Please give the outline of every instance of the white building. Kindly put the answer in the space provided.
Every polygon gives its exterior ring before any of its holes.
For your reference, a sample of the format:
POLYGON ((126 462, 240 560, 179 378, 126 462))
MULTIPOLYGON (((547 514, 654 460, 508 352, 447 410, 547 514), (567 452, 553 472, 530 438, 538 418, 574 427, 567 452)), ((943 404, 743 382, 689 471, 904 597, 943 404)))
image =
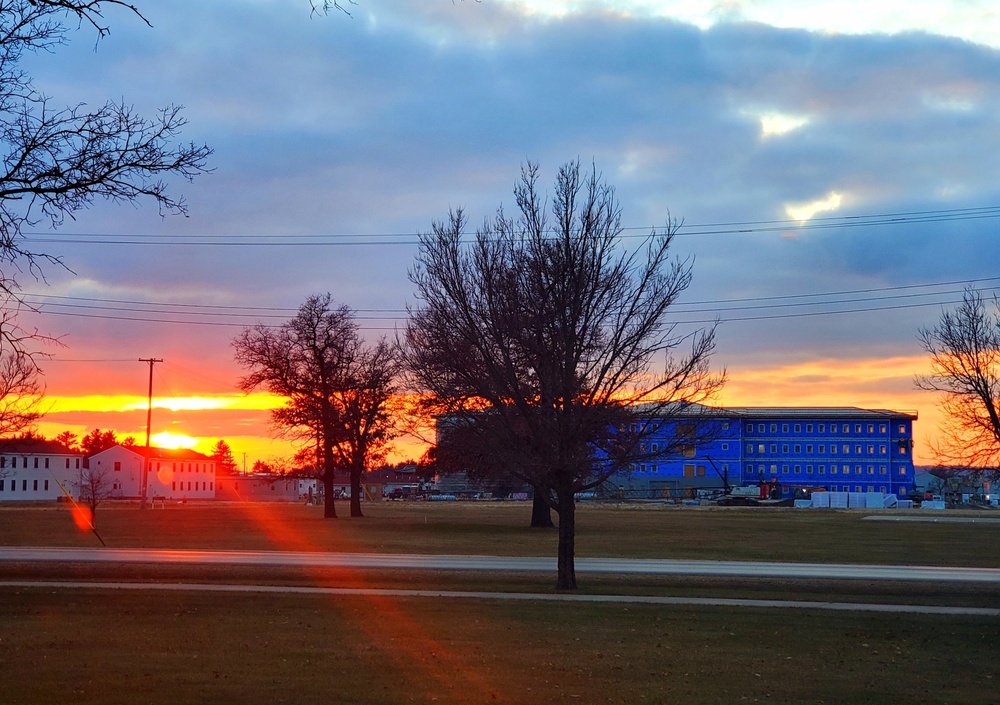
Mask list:
MULTIPOLYGON (((210 457, 189 449, 168 449, 151 447, 148 451, 148 473, 146 498, 185 499, 214 499, 216 490, 216 461, 210 457)), ((103 474, 111 489, 109 494, 110 498, 140 498, 142 472, 146 462, 146 447, 118 445, 90 456, 89 465, 91 471, 103 474)))
POLYGON ((78 497, 77 484, 83 464, 83 454, 72 451, 56 441, 27 438, 23 439, 0 439, 0 501, 53 501, 68 492, 74 497, 78 497))

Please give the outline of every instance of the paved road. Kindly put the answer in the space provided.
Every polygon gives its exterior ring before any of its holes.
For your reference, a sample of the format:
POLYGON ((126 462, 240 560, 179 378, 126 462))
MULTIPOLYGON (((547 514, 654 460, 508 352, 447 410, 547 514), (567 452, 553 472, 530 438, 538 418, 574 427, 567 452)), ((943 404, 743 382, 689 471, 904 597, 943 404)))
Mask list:
MULTIPOLYGON (((180 550, 0 547, 0 563, 9 562, 120 563, 366 568, 421 570, 552 572, 556 570, 555 557, 514 557, 395 554, 180 550)), ((1000 569, 911 566, 725 561, 576 558, 577 573, 632 574, 863 580, 884 580, 985 583, 1000 584, 1000 569)))
POLYGON ((200 592, 294 594, 341 596, 378 596, 383 597, 485 599, 521 601, 541 601, 677 605, 829 610, 974 616, 995 618, 1000 616, 1000 609, 988 608, 901 604, 878 604, 810 601, 622 595, 597 595, 561 593, 527 593, 426 590, 337 588, 302 586, 238 585, 226 584, 44 581, 0 581, 0 587, 31 588, 50 590, 73 590, 185 591, 200 592))

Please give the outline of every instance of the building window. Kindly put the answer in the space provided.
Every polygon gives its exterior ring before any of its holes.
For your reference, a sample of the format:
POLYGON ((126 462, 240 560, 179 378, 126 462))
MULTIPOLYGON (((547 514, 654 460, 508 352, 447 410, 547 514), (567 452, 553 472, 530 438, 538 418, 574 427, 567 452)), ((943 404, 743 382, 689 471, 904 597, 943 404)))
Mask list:
POLYGON ((722 429, 724 430, 728 430, 730 426, 730 423, 727 421, 723 421, 722 424, 722 429))
POLYGON ((904 466, 900 466, 898 475, 906 475, 907 473, 907 468, 904 466))
POLYGON ((855 427, 855 432, 858 434, 860 434, 862 430, 862 428, 861 424, 856 424, 855 427))
POLYGON ((869 475, 873 475, 874 473, 874 467, 873 465, 869 465, 868 467, 867 465, 867 472, 869 475))
POLYGON ((848 433, 850 432, 850 425, 845 423, 844 425, 843 423, 843 433, 847 434, 848 433))
POLYGON ((176 481, 175 481, 171 483, 171 490, 176 490, 176 481))
POLYGON ((36 479, 34 480, 33 481, 33 491, 38 491, 38 480, 36 479))
POLYGON ((819 423, 818 428, 819 433, 825 433, 826 431, 826 425, 824 424, 820 424, 819 423))
POLYGON ((121 471, 121 462, 119 461, 115 461, 114 464, 114 471, 117 472, 121 471))
POLYGON ((907 451, 907 447, 905 443, 906 442, 900 442, 899 447, 899 453, 902 455, 906 455, 907 451))
POLYGON ((879 429, 880 434, 884 434, 887 432, 887 428, 886 424, 880 424, 879 429))
POLYGON ((782 424, 782 433, 783 433, 787 434, 789 430, 789 426, 786 422, 785 424, 782 424))
POLYGON ((808 454, 812 454, 813 452, 813 447, 811 444, 807 444, 806 447, 806 453, 808 454))
POLYGON ((879 469, 879 474, 885 475, 887 472, 886 466, 880 464, 879 469))
MULTIPOLYGON (((655 473, 659 470, 658 469, 656 464, 652 464, 649 466, 649 470, 651 473, 655 473)), ((203 490, 206 489, 206 484, 207 483, 203 482, 203 490)))
POLYGON ((25 478, 22 482, 22 491, 27 491, 27 481, 25 478))
POLYGON ((846 464, 842 465, 842 470, 843 474, 849 474, 850 472, 850 466, 846 464))
POLYGON ((770 447, 770 451, 773 455, 777 453, 777 445, 775 444, 771 444, 770 447))
POLYGON ((867 448, 867 452, 870 456, 874 454, 874 445, 868 445, 867 448))
POLYGON ((656 443, 652 443, 651 446, 651 452, 655 453, 658 452, 658 444, 656 443))
POLYGON ((886 487, 884 486, 880 486, 879 489, 880 493, 885 494, 886 494, 886 487))
POLYGON ((796 433, 800 433, 801 431, 801 424, 795 424, 794 427, 794 432, 796 433))
POLYGON ((906 433, 906 428, 904 424, 900 424, 899 427, 899 434, 903 435, 904 434, 906 433))
POLYGON ((705 476, 706 472, 706 467, 702 465, 698 465, 700 466, 697 466, 697 472, 698 476, 705 476))
POLYGON ((821 454, 825 454, 826 452, 826 446, 822 444, 818 446, 818 453, 821 454))
POLYGON ((819 465, 818 468, 818 473, 821 474, 825 474, 826 470, 826 466, 824 465, 819 465))
POLYGON ((850 452, 850 445, 848 444, 843 444, 843 453, 845 454, 849 454, 850 452))
POLYGON ((862 453, 862 446, 860 445, 856 445, 855 448, 855 452, 858 456, 859 455, 862 453))
POLYGON ((763 444, 758 444, 758 453, 762 454, 765 453, 765 445, 763 444))
POLYGON ((788 444, 782 444, 782 452, 783 454, 787 454, 789 452, 789 448, 788 444))
POLYGON ((874 433, 874 425, 872 424, 868 424, 867 431, 870 434, 874 433))
POLYGON ((831 444, 830 449, 830 453, 833 454, 837 454, 837 447, 835 444, 831 444))
POLYGON ((796 474, 800 474, 801 472, 801 466, 799 465, 794 465, 794 471, 796 474))
POLYGON ((49 487, 49 480, 46 479, 44 482, 44 490, 47 491, 48 491, 49 487))
POLYGON ((770 426, 770 431, 773 433, 777 432, 777 424, 773 424, 773 422, 770 426))
POLYGON ((797 444, 794 447, 794 452, 797 454, 801 453, 801 445, 797 444))
POLYGON ((770 473, 773 474, 777 474, 777 464, 771 464, 770 467, 770 473))
POLYGON ((787 474, 789 470, 789 466, 787 464, 783 464, 782 467, 782 472, 783 474, 787 474))
POLYGON ((831 474, 837 474, 838 472, 838 468, 835 464, 830 467, 831 474))
POLYGON ((729 449, 729 445, 728 443, 724 443, 721 445, 721 449, 724 451, 728 451, 729 449))
POLYGON ((813 425, 811 424, 807 424, 806 427, 806 432, 808 433, 812 433, 813 431, 813 425))
POLYGON ((758 432, 760 433, 764 433, 765 431, 765 425, 763 424, 759 424, 758 428, 758 432))
POLYGON ((71 459, 67 458, 65 460, 65 468, 68 469, 70 468, 70 460, 71 459))
POLYGON ((887 451, 886 445, 882 444, 884 445, 880 445, 880 454, 885 455, 887 451))
POLYGON ((50 458, 46 457, 44 460, 44 467, 45 469, 49 469, 50 465, 50 458))

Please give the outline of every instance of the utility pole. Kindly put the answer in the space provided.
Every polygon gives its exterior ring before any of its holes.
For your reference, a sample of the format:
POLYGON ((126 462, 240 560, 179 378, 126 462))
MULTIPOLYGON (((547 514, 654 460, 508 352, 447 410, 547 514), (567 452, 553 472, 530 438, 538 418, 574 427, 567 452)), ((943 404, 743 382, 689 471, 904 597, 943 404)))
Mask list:
POLYGON ((148 474, 150 463, 149 457, 150 451, 151 421, 153 378, 153 367, 155 363, 163 362, 163 359, 153 358, 141 358, 137 361, 149 363, 149 371, 148 400, 146 431, 146 438, 143 468, 140 485, 140 509, 146 509, 147 496, 148 474))

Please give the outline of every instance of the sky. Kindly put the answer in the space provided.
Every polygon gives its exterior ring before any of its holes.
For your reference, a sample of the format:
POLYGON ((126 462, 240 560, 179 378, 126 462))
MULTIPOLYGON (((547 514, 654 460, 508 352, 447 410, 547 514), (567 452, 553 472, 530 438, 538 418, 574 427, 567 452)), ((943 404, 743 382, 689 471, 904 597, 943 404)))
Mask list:
MULTIPOLYGON (((414 299, 409 276, 418 234, 459 206, 476 222, 507 203, 523 162, 538 161, 546 184, 569 159, 591 164, 617 189, 628 247, 672 217, 684 222, 674 246, 677 257, 693 259, 694 280, 673 313, 683 331, 719 322, 714 365, 729 376, 720 404, 852 406, 917 411, 915 459, 929 463, 927 444, 937 432, 936 397, 914 388, 913 377, 929 368, 917 336, 972 285, 991 295, 1000 283, 1000 178, 1000 109, 1000 12, 994 3, 965 0, 637 2, 362 0, 326 15, 311 12, 309 0, 174 0, 137 3, 152 27, 121 11, 107 11, 111 35, 98 42, 87 26, 72 32, 69 44, 26 61, 38 87, 59 105, 123 100, 147 115, 168 104, 184 105, 184 140, 212 146, 211 174, 170 186, 188 202, 189 215, 161 217, 153 203, 97 204, 54 231, 43 224, 28 232, 29 244, 62 258, 67 268, 46 267, 43 279, 20 277, 28 299, 39 309, 21 321, 62 340, 43 364, 50 412, 39 429, 47 435, 109 428, 144 441, 149 366, 139 358, 163 359, 153 366, 153 443, 190 445, 207 454, 220 437, 232 445, 238 462, 275 459, 289 452, 267 423, 273 398, 240 393, 231 341, 245 325, 286 321, 310 294, 325 292, 356 310, 367 337, 394 336, 414 299)), ((396 458, 420 452, 404 444, 396 458)))

